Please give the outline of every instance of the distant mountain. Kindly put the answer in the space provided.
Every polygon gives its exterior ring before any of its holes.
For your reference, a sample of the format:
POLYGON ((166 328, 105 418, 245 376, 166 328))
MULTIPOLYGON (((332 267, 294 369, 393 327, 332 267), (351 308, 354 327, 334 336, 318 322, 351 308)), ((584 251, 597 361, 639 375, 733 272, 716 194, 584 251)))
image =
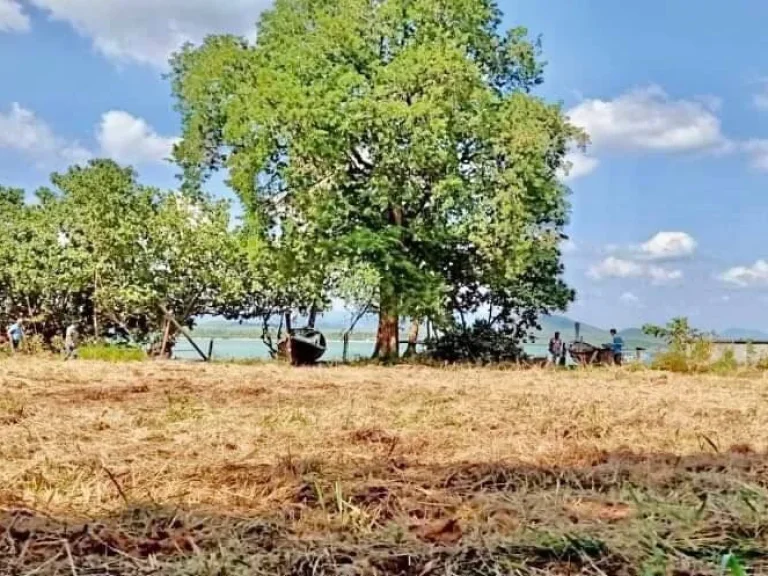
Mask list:
POLYGON ((727 340, 745 340, 764 341, 768 341, 768 333, 755 329, 731 328, 724 331, 716 333, 717 337, 727 340))

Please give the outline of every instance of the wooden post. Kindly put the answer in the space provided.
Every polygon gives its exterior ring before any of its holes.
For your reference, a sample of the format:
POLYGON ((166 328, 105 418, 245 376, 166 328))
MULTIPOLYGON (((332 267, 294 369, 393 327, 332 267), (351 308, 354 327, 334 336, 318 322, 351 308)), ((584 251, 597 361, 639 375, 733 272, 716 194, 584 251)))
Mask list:
POLYGON ((214 340, 215 339, 211 338, 208 349, 208 361, 212 360, 213 356, 214 340))
POLYGON ((189 333, 173 316, 164 306, 160 305, 161 309, 166 316, 166 317, 177 329, 189 342, 195 350, 201 357, 206 363, 210 360, 193 339, 189 333))

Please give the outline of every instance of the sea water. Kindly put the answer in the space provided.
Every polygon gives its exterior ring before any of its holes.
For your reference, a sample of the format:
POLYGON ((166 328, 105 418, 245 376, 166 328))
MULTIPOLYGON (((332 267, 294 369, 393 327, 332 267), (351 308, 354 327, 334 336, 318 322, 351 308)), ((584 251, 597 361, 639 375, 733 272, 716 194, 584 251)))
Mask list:
MULTIPOLYGON (((255 360, 262 359, 266 360, 270 358, 269 350, 260 339, 214 338, 213 347, 213 360, 255 360)), ((349 360, 370 358, 374 349, 374 341, 349 341, 348 356, 349 360)), ((327 340, 327 352, 321 359, 325 361, 341 361, 343 357, 343 342, 339 340, 327 340)), ((180 359, 198 359, 199 356, 186 341, 180 340, 174 350, 174 357, 180 359)), ((527 354, 534 357, 546 356, 548 347, 541 345, 525 345, 524 349, 527 354)), ((196 340, 197 345, 204 351, 208 350, 211 339, 201 338, 196 340)), ((407 345, 401 345, 401 352, 405 351, 407 345)))

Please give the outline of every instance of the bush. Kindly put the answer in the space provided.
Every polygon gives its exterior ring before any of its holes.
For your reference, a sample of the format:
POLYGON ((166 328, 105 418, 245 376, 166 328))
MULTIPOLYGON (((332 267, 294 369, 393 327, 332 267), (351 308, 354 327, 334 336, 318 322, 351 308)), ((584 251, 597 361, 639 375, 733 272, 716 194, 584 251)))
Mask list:
POLYGON ((759 370, 768 370, 768 356, 762 356, 762 357, 758 359, 755 365, 755 367, 759 370))
POLYGON ((42 353, 45 349, 45 343, 42 336, 36 334, 34 335, 24 337, 20 349, 23 354, 32 355, 37 355, 42 353))
POLYGON ((712 363, 710 367, 712 371, 720 373, 731 373, 739 367, 738 361, 737 361, 733 350, 729 348, 730 349, 725 350, 721 357, 716 361, 712 363))
POLYGON ((520 361, 523 356, 522 349, 519 344, 519 340, 513 333, 495 329, 487 321, 477 321, 471 328, 464 330, 455 330, 447 333, 427 345, 427 357, 439 361, 453 363, 478 363, 482 364, 520 361))
POLYGON ((58 334, 51 339, 50 347, 55 353, 60 354, 64 352, 65 348, 65 341, 62 336, 58 334))
POLYGON ((133 362, 146 360, 147 356, 144 350, 135 347, 119 346, 100 344, 91 344, 78 349, 78 357, 85 360, 95 360, 118 363, 121 362, 133 362))
POLYGON ((686 354, 679 351, 670 351, 661 353, 654 357, 652 364, 653 368, 661 370, 679 373, 688 373, 693 371, 693 365, 689 358, 686 354))

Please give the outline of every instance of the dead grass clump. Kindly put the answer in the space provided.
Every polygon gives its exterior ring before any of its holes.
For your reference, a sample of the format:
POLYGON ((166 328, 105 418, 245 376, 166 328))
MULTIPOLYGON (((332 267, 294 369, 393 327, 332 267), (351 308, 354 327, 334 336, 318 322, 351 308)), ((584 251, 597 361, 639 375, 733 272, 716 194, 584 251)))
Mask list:
POLYGON ((359 444, 380 444, 393 445, 398 443, 399 439, 396 435, 391 434, 379 428, 361 428, 349 433, 349 439, 353 442, 359 444))

